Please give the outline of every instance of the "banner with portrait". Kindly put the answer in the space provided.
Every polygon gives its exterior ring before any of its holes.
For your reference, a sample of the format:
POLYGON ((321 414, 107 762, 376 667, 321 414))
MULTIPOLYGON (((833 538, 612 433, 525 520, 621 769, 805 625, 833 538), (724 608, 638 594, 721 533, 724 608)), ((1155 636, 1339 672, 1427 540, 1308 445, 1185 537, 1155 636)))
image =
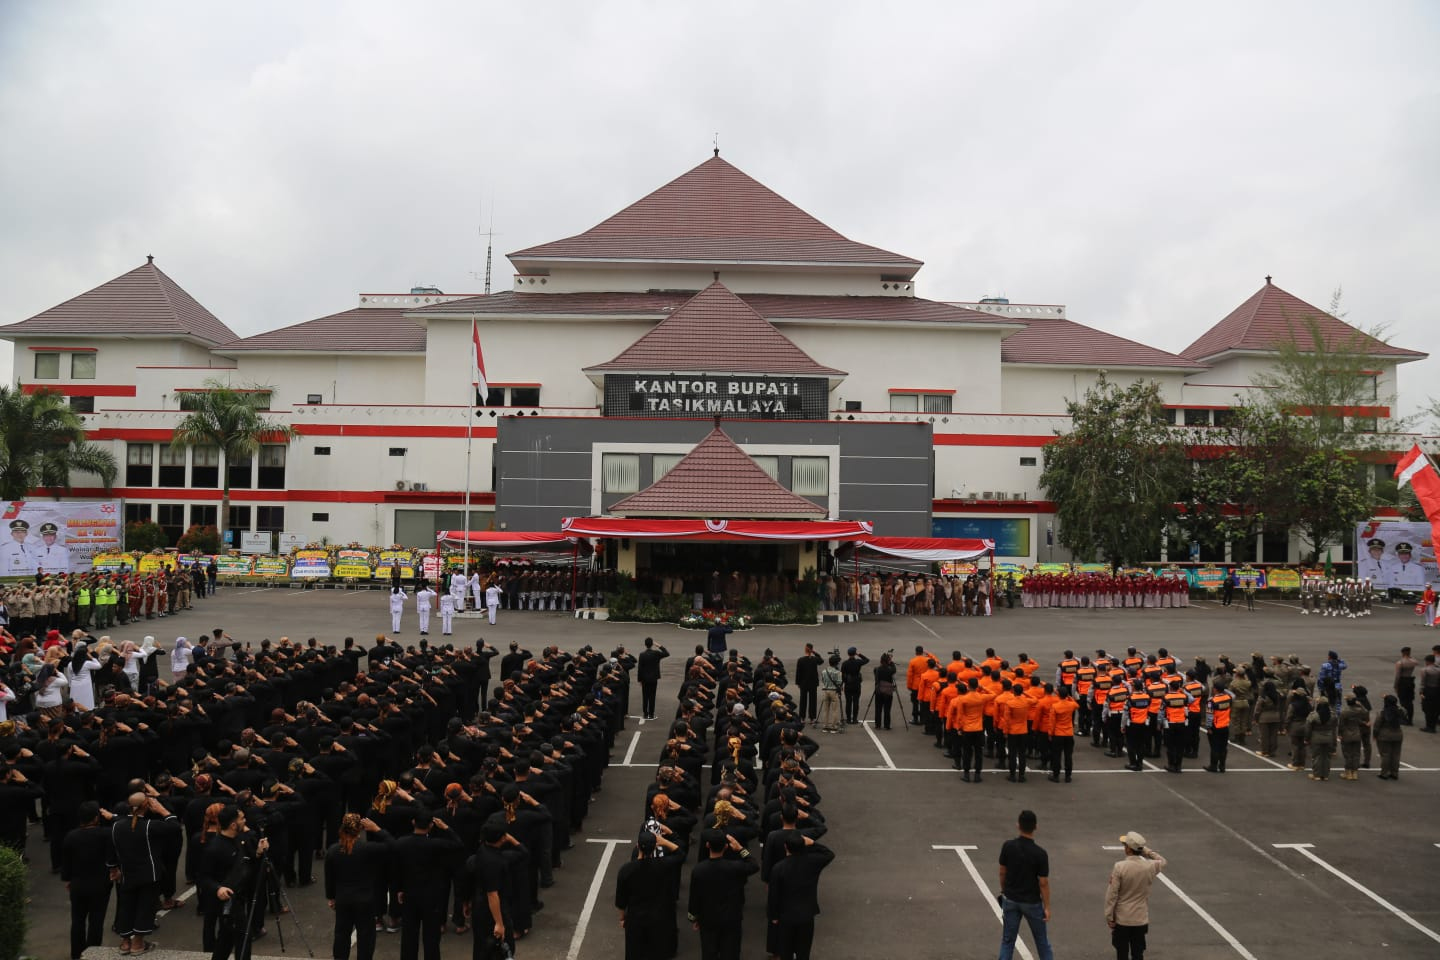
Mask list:
POLYGON ((1355 577, 1369 580, 1376 589, 1422 592, 1427 584, 1437 582, 1436 548, 1430 523, 1423 521, 1370 521, 1356 526, 1355 557, 1355 577))
POLYGON ((5 507, 0 513, 0 577, 33 577, 37 572, 60 573, 89 570, 96 554, 118 552, 122 546, 120 501, 18 501, 1 501, 5 507))

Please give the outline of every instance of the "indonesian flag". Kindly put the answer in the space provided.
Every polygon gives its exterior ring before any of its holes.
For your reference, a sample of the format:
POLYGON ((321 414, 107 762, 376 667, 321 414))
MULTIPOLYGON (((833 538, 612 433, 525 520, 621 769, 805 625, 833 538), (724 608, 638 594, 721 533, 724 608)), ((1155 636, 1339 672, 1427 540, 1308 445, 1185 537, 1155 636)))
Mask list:
POLYGON ((1417 444, 1396 464, 1395 477, 1400 488, 1407 483, 1411 485, 1432 528, 1431 548, 1440 546, 1440 474, 1417 444))
POLYGON ((479 395, 482 403, 488 404, 488 385, 483 356, 478 330, 478 320, 472 317, 472 383, 479 395))

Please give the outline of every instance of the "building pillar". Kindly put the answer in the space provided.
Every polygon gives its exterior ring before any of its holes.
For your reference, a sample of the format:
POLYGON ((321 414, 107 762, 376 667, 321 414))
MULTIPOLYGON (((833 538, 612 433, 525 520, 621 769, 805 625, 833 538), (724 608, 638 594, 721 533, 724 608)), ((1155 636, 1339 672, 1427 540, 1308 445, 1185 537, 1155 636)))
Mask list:
POLYGON ((1168 552, 1168 530, 1162 531, 1160 549, 1160 563, 1169 563, 1168 552))
POLYGON ((1224 555, 1224 561, 1227 565, 1232 562, 1232 541, 1227 537, 1225 542, 1224 555))

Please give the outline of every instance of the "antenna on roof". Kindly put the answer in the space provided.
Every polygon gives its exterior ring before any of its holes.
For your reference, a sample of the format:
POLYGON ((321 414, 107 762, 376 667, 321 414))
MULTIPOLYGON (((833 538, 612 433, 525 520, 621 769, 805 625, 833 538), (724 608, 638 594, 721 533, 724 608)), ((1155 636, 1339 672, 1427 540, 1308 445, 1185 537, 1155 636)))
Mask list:
POLYGON ((720 153, 718 145, 718 140, 719 134, 717 131, 714 136, 713 145, 713 156, 718 158, 720 153))
POLYGON ((152 264, 153 266, 154 257, 153 255, 147 254, 147 264, 152 264))
POLYGON ((492 205, 490 213, 489 226, 485 234, 487 239, 486 262, 484 281, 484 294, 488 296, 491 291, 491 285, 493 250, 493 216, 494 206, 492 197, 492 205))
POLYGON ((1272 279, 1272 275, 1266 275, 1265 277, 1266 285, 1271 285, 1272 279))

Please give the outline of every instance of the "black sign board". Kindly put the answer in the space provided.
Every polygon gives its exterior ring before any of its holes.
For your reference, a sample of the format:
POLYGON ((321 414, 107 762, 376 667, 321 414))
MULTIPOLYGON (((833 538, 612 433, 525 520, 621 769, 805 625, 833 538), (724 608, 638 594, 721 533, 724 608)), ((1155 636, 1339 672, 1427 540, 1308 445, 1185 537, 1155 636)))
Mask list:
POLYGON ((693 419, 711 419, 718 416, 751 419, 828 419, 828 382, 825 378, 809 377, 686 375, 606 374, 604 415, 608 417, 647 417, 693 419))

